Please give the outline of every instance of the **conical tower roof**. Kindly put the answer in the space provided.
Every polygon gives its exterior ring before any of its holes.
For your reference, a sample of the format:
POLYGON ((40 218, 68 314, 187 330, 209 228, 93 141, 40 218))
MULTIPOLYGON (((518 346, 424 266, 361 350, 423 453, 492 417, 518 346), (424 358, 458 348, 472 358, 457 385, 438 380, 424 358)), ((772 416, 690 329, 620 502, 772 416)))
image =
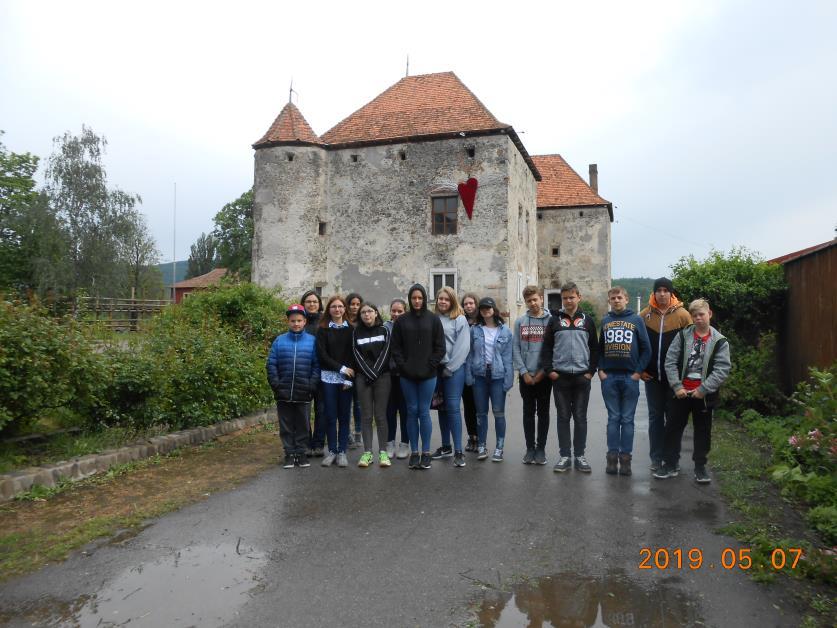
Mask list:
POLYGON ((322 145, 322 141, 313 130, 297 107, 292 102, 288 102, 283 108, 264 136, 254 144, 252 148, 259 148, 276 145, 322 145))

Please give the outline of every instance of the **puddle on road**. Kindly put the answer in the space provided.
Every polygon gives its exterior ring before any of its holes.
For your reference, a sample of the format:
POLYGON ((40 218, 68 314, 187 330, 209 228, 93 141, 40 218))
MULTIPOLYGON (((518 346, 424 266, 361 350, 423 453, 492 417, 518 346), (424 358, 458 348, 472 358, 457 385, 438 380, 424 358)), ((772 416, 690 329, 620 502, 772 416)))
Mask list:
POLYGON ((234 618, 236 610, 249 599, 247 594, 261 583, 259 576, 267 556, 235 545, 222 544, 217 546, 198 545, 185 548, 158 560, 132 567, 118 575, 97 592, 85 595, 71 603, 59 605, 53 600, 34 605, 20 612, 15 619, 29 621, 36 620, 38 625, 92 627, 129 626, 193 626, 210 627, 224 625, 234 618))
POLYGON ((645 628, 693 626, 701 623, 694 601, 675 589, 661 585, 646 589, 621 576, 595 577, 584 577, 573 574, 556 574, 515 586, 512 592, 488 591, 476 613, 479 625, 491 628, 535 627, 539 628, 578 627, 613 627, 630 626, 636 628, 645 628))

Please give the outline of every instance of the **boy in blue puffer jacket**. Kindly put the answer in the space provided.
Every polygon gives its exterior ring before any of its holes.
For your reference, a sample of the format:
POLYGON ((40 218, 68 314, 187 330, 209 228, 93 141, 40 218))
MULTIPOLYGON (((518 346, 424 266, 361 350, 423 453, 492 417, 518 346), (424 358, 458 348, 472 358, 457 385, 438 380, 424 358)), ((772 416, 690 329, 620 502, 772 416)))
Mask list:
POLYGON ((309 404, 315 394, 320 377, 320 368, 317 356, 315 337, 305 332, 306 319, 304 306, 297 304, 290 306, 287 312, 289 331, 278 336, 272 344, 267 361, 267 377, 277 403, 277 411, 285 456, 284 468, 310 467, 306 453, 309 445, 309 404))

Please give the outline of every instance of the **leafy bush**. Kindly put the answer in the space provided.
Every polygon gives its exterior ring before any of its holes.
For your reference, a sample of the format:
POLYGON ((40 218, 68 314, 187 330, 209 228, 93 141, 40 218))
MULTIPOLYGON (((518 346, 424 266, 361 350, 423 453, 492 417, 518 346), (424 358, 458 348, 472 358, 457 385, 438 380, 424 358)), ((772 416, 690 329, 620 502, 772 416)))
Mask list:
POLYGON ((246 283, 230 284, 205 290, 194 292, 178 306, 171 308, 172 312, 180 308, 193 325, 199 325, 207 319, 215 318, 242 338, 245 342, 257 344, 266 351, 275 337, 287 329, 285 318, 286 304, 272 292, 255 284, 246 283))
POLYGON ((592 321, 595 328, 598 328, 598 320, 596 314, 594 305, 590 301, 582 300, 579 304, 579 308, 586 316, 590 317, 592 321))
POLYGON ((230 329, 209 318, 197 326, 184 310, 175 310, 166 316, 157 319, 149 325, 144 340, 134 353, 111 352, 112 375, 102 395, 105 401, 91 417, 96 424, 128 424, 136 428, 143 428, 156 424, 166 425, 171 430, 209 424, 239 416, 270 403, 272 396, 264 374, 265 355, 260 346, 248 345, 230 329))
POLYGON ((764 262, 757 254, 744 248, 733 248, 727 255, 714 250, 704 261, 698 261, 692 256, 682 258, 672 266, 674 286, 685 303, 700 297, 708 300, 713 313, 712 324, 729 339, 733 367, 729 378, 722 390, 722 404, 727 408, 737 412, 750 408, 773 414, 783 413, 785 402, 779 383, 775 334, 786 297, 787 287, 781 266, 764 262))
POLYGON ((36 305, 1 302, 0 307, 0 430, 4 435, 23 432, 38 420, 45 411, 61 408, 83 411, 88 407, 96 404, 101 384, 107 378, 105 362, 96 354, 80 329, 69 319, 55 320, 47 316, 45 310, 36 305))
POLYGON ((831 506, 820 505, 810 510, 806 516, 806 518, 811 526, 820 532, 826 542, 831 545, 837 544, 837 507, 830 505, 831 506))
POLYGON ((714 314, 713 323, 729 337, 733 337, 745 345, 754 346, 764 332, 777 331, 779 318, 783 309, 787 291, 787 287, 781 265, 767 263, 754 252, 740 247, 732 249, 727 255, 713 250, 705 260, 699 261, 692 256, 682 258, 672 266, 674 286, 685 303, 700 297, 707 299, 714 314))

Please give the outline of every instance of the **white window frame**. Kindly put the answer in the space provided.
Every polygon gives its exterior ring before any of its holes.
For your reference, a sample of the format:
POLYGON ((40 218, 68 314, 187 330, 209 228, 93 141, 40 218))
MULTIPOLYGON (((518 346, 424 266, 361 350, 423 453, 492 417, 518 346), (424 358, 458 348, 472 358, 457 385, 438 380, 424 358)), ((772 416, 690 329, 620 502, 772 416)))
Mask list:
POLYGON ((517 294, 516 301, 519 306, 524 303, 522 292, 524 286, 523 279, 523 273, 518 271, 517 276, 517 287, 516 296, 517 294))
POLYGON ((454 279, 454 283, 451 287, 458 295, 458 272, 456 268, 432 268, 429 272, 429 283, 430 293, 428 297, 429 302, 435 303, 436 291, 434 278, 438 275, 442 275, 442 285, 450 285, 445 282, 445 275, 453 275, 454 279))

